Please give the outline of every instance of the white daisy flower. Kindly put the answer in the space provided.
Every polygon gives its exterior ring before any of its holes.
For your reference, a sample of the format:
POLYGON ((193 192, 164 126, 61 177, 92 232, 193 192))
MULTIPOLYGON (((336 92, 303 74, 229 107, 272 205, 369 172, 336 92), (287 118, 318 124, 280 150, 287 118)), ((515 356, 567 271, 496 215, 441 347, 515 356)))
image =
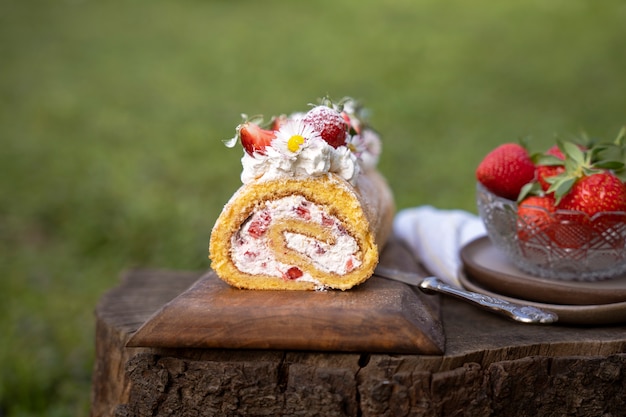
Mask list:
POLYGON ((277 132, 275 137, 270 146, 275 149, 281 154, 290 158, 298 155, 311 143, 317 140, 321 140, 321 136, 308 124, 306 124, 300 119, 292 119, 290 118, 283 124, 277 132))

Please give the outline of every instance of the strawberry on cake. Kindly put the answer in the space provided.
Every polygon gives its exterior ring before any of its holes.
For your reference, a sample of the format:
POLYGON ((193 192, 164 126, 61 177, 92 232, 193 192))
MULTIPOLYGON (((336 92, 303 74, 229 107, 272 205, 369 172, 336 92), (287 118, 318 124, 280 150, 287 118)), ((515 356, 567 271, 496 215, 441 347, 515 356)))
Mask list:
POLYGON ((306 113, 295 113, 272 118, 269 127, 262 127, 259 120, 249 120, 244 115, 244 122, 238 126, 236 136, 225 143, 231 148, 240 142, 244 149, 241 178, 243 184, 228 201, 216 222, 211 234, 209 253, 213 269, 222 280, 237 288, 295 290, 348 289, 365 281, 373 274, 381 250, 391 231, 394 212, 393 196, 386 182, 376 168, 381 148, 379 135, 366 124, 361 107, 352 99, 345 99, 337 104, 325 99, 306 113))

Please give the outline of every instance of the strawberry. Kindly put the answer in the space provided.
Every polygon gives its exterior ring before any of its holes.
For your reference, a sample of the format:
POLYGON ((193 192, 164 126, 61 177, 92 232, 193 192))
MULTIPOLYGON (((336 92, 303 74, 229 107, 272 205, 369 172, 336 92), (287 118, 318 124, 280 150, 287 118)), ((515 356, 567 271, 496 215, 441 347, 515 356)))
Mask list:
POLYGON ((564 165, 565 171, 549 180, 550 187, 547 191, 555 194, 557 208, 567 210, 580 211, 585 213, 590 217, 599 212, 606 211, 621 211, 626 209, 626 189, 623 183, 611 170, 620 170, 624 169, 624 163, 620 161, 605 160, 600 158, 600 153, 607 148, 605 144, 589 148, 582 147, 569 142, 560 142, 558 147, 564 151, 564 165))
POLYGON ((583 221, 580 214, 557 211, 553 194, 546 194, 542 195, 532 195, 527 197, 519 203, 517 213, 517 238, 522 242, 534 241, 563 248, 579 248, 589 240, 592 232, 591 227, 583 221))
POLYGON ((267 211, 262 211, 258 218, 251 223, 249 227, 248 232, 251 236, 255 238, 259 238, 265 234, 272 220, 271 214, 267 211))
POLYGON ((590 217, 600 212, 615 211, 626 211, 626 185, 618 178, 609 171, 603 171, 584 176, 576 181, 568 192, 563 196, 558 204, 559 209, 580 211, 585 213, 590 217))
POLYGON ((552 227, 549 232, 550 239, 560 248, 578 249, 591 241, 593 236, 593 229, 586 216, 580 212, 573 212, 560 210, 557 205, 557 210, 555 214, 555 223, 552 227))
POLYGON ((545 152, 545 155, 552 156, 552 164, 548 165, 545 165, 540 162, 537 163, 535 176, 540 185, 542 190, 546 191, 550 188, 550 184, 547 179, 558 175, 564 172, 565 170, 563 162, 558 163, 566 158, 556 144, 545 152), (559 160, 555 161, 555 158, 559 160))
POLYGON ((557 211, 553 194, 546 194, 542 195, 532 195, 527 197, 519 203, 517 211, 517 234, 519 241, 526 242, 532 240, 546 244, 551 244, 563 248, 579 248, 589 240, 592 232, 591 227, 583 221, 581 214, 557 211))
MULTIPOLYGON (((352 126, 353 124, 349 114, 344 111, 343 110, 340 114, 348 126, 348 129, 352 129, 353 128, 356 130, 358 126, 352 126)), ((357 132, 358 134, 358 129, 357 132)))
POLYGON ((497 147, 487 154, 480 163, 475 173, 478 181, 488 189, 498 196, 512 200, 516 200, 523 186, 532 181, 535 175, 535 166, 526 149, 521 145, 514 143, 507 143, 497 147))
POLYGON ((591 241, 595 231, 611 240, 609 229, 613 226, 608 215, 603 216, 598 219, 591 219, 595 214, 603 212, 626 211, 626 186, 610 172, 606 171, 584 176, 576 181, 568 192, 562 197, 557 205, 558 213, 559 228, 555 230, 553 238, 563 248, 579 248, 591 241))
POLYGON ((308 111, 302 121, 308 124, 328 143, 335 148, 345 145, 349 126, 343 116, 337 111, 332 108, 325 105, 319 105, 308 111))
POLYGON ((559 148, 558 145, 554 145, 548 149, 545 153, 547 155, 551 155, 561 160, 563 160, 565 159, 565 155, 563 153, 559 148))
POLYGON ((286 280, 295 280, 303 276, 303 271, 294 265, 293 267, 290 267, 287 271, 283 273, 283 279, 286 280))
POLYGON ((305 220, 310 220, 311 218, 311 214, 309 208, 305 205, 307 204, 301 204, 294 208, 296 215, 305 220))
POLYGON ((255 152, 264 155, 266 146, 270 145, 276 135, 274 131, 261 128, 259 125, 251 122, 245 122, 238 127, 238 135, 245 150, 249 155, 253 156, 255 152))
POLYGON ((287 115, 282 114, 272 119, 271 126, 274 131, 278 131, 283 125, 287 123, 288 119, 287 115))
MULTIPOLYGON (((535 161, 536 165, 536 178, 541 187, 544 192, 548 191, 551 185, 551 178, 563 174, 565 171, 565 156, 558 145, 552 145, 544 154, 539 156, 535 161)), ((576 145, 583 153, 587 148, 582 145, 576 145)))
POLYGON ((564 166, 560 165, 537 165, 536 170, 536 178, 541 187, 542 191, 547 191, 551 185, 548 179, 556 176, 564 172, 565 170, 564 166))
MULTIPOLYGON (((612 232, 616 224, 622 222, 623 216, 616 216, 605 214, 600 217, 592 219, 598 213, 626 211, 626 185, 611 170, 622 170, 624 165, 621 161, 600 158, 601 153, 607 149, 607 144, 602 144, 589 148, 584 148, 568 142, 561 142, 559 147, 563 150, 565 156, 564 163, 564 172, 550 179, 550 187, 546 192, 554 194, 556 201, 557 215, 560 226, 558 239, 562 247, 577 248, 590 242, 595 234, 603 236, 603 240, 611 240, 616 233, 612 232)), ((617 148, 623 146, 617 143, 617 148)))
POLYGON ((535 236, 547 233, 554 222, 553 214, 556 210, 554 197, 550 194, 541 196, 537 195, 532 195, 525 198, 519 203, 517 210, 517 232, 518 238, 522 241, 527 241, 535 236))
POLYGON ((346 261, 345 270, 346 268, 346 272, 351 272, 354 268, 354 263, 352 258, 350 258, 346 261))

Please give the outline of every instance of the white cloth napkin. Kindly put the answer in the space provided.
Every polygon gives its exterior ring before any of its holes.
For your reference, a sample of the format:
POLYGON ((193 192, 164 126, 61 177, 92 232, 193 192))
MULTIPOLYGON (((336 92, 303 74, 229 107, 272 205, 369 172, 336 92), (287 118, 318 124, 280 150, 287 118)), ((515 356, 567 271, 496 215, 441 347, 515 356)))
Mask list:
POLYGON ((459 252, 464 245, 486 233, 482 220, 474 214, 461 210, 448 210, 440 209, 430 206, 420 206, 401 210, 396 215, 393 226, 395 235, 405 241, 409 247, 431 273, 446 283, 456 286, 461 287, 458 278, 458 273, 461 263, 459 252))

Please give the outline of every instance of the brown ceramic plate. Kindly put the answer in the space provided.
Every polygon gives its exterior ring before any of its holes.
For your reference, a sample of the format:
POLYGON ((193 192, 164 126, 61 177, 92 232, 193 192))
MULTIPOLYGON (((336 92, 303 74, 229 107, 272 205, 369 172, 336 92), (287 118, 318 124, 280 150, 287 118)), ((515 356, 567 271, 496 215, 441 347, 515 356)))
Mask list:
POLYGON ((605 280, 591 282, 550 280, 532 276, 519 270, 507 259, 505 255, 492 244, 487 236, 476 239, 462 248, 460 254, 465 273, 470 277, 473 283, 480 285, 483 289, 503 295, 521 299, 544 303, 570 305, 594 305, 626 302, 626 276, 605 280))
POLYGON ((626 323, 626 302, 592 305, 571 305, 540 303, 506 296, 487 290, 473 280, 473 278, 462 272, 459 275, 459 280, 464 287, 471 291, 498 298, 511 302, 519 303, 532 306, 546 310, 550 310, 558 315, 558 324, 593 325, 602 325, 626 323))

